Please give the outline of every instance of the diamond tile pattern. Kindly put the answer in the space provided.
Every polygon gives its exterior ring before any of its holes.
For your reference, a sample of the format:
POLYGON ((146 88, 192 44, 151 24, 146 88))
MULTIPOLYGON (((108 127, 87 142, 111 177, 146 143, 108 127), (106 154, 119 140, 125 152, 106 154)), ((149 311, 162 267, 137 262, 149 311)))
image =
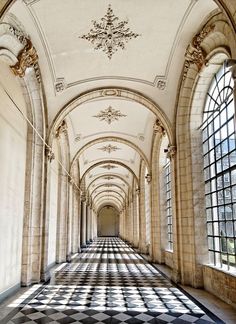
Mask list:
POLYGON ((112 324, 119 323, 130 324, 153 323, 196 323, 200 324, 221 323, 212 313, 202 309, 179 289, 171 284, 162 274, 119 238, 109 238, 99 238, 91 244, 71 262, 55 273, 49 284, 43 285, 31 296, 26 299, 20 306, 19 311, 13 311, 10 320, 3 323, 58 323, 62 324, 67 323, 97 324, 102 323, 112 324))

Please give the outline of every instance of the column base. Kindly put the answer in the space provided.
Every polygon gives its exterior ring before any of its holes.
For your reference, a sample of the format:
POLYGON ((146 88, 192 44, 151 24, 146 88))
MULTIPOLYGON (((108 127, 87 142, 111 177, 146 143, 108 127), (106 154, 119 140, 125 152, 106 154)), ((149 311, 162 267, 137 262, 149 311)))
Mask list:
POLYGON ((41 274, 41 280, 42 282, 46 282, 50 280, 51 279, 51 275, 48 269, 42 273, 41 274))
POLYGON ((71 254, 70 254, 66 256, 66 262, 70 263, 71 261, 71 254))

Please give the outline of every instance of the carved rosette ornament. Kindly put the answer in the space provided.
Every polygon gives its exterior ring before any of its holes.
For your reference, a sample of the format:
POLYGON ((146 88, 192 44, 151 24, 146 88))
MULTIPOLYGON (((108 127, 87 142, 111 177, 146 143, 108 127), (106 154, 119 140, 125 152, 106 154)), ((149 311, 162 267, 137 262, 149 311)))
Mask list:
POLYGON ((165 129, 163 125, 159 119, 157 119, 153 127, 154 133, 156 134, 158 133, 162 135, 163 136, 164 136, 166 132, 165 133, 165 129))
POLYGON ((184 67, 183 80, 186 78, 188 70, 191 65, 191 64, 195 64, 197 66, 198 72, 199 72, 204 64, 206 64, 206 53, 202 47, 201 45, 203 40, 213 31, 215 27, 214 25, 210 25, 210 26, 205 27, 201 32, 195 35, 192 41, 188 47, 185 53, 185 63, 184 67))
POLYGON ((12 72, 17 76, 21 77, 21 78, 25 76, 26 69, 31 67, 34 68, 36 74, 36 78, 40 81, 40 76, 38 62, 38 56, 36 50, 33 46, 31 41, 27 38, 24 39, 25 43, 26 43, 24 47, 20 52, 17 57, 18 61, 14 66, 11 66, 12 72))
POLYGON ((173 159, 173 158, 176 154, 177 151, 176 146, 172 145, 168 145, 167 149, 166 149, 163 151, 167 154, 167 158, 171 159, 169 160, 173 159))

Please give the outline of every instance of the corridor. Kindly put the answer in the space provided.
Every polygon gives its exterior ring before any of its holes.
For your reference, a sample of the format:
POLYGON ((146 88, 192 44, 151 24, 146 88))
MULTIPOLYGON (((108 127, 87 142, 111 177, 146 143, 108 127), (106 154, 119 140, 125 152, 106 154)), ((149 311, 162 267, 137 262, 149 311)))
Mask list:
POLYGON ((70 263, 62 264, 57 268, 49 282, 43 285, 35 285, 8 307, 15 307, 1 322, 14 324, 23 323, 81 323, 85 324, 104 323, 108 324, 125 323, 131 324, 152 323, 197 323, 201 324, 222 323, 218 318, 179 289, 171 284, 157 269, 145 260, 122 240, 114 237, 99 237, 81 253, 76 255, 70 263))

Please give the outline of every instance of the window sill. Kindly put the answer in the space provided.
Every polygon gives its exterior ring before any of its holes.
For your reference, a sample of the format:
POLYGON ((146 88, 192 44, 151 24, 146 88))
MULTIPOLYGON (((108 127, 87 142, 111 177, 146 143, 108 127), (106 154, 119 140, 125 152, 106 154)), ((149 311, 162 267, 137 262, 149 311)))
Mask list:
POLYGON ((236 269, 234 270, 225 270, 227 269, 220 268, 211 264, 204 264, 205 267, 211 268, 218 271, 227 274, 225 275, 229 275, 235 278, 236 278, 236 269))
POLYGON ((165 249, 165 252, 172 253, 173 255, 173 250, 165 249))

